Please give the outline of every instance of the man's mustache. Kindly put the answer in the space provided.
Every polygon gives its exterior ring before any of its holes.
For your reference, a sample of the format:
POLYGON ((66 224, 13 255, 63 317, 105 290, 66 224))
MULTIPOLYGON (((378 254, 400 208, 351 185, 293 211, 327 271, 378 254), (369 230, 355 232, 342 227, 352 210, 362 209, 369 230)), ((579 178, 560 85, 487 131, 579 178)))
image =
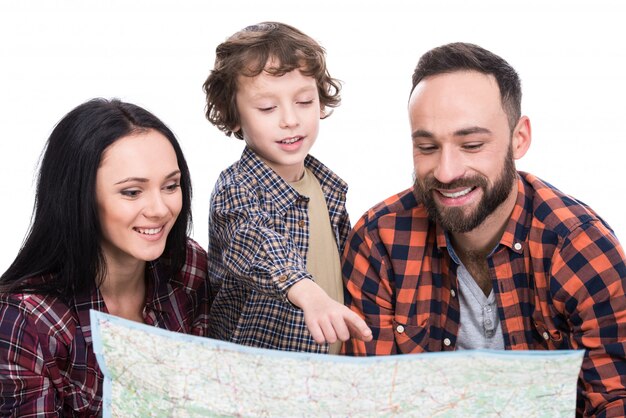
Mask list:
MULTIPOLYGON (((487 181, 485 177, 479 176, 474 176, 463 178, 457 179, 449 183, 443 183, 439 181, 433 176, 429 176, 421 182, 421 188, 425 190, 439 189, 442 190, 449 190, 458 188, 463 187, 480 187, 485 188, 487 185, 487 181)), ((416 183, 420 180, 416 178, 416 183)))

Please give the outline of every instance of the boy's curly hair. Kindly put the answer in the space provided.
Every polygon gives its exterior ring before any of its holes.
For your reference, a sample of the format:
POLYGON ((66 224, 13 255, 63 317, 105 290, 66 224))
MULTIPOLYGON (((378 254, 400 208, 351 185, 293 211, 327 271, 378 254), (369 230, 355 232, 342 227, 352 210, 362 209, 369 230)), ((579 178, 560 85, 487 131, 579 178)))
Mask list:
POLYGON ((228 136, 234 133, 235 137, 243 139, 242 129, 232 130, 241 124, 236 105, 237 79, 240 76, 254 77, 264 71, 279 77, 297 68, 305 75, 315 78, 319 95, 321 108, 326 118, 331 112, 326 112, 326 107, 336 108, 340 103, 340 82, 330 76, 326 67, 325 51, 317 42, 294 27, 279 22, 265 22, 247 27, 233 35, 216 48, 216 56, 214 68, 210 73, 203 85, 207 103, 206 118, 228 136), (266 68, 269 60, 276 64, 266 68))

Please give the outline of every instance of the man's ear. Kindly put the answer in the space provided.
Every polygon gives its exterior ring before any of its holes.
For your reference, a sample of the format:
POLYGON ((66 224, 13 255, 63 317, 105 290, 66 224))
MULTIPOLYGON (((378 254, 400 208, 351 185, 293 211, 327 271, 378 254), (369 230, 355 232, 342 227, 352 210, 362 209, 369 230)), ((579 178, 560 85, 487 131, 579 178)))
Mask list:
POLYGON ((531 127, 529 118, 526 116, 522 116, 515 127, 512 136, 512 150, 513 158, 516 160, 521 158, 525 155, 529 148, 531 143, 531 127))

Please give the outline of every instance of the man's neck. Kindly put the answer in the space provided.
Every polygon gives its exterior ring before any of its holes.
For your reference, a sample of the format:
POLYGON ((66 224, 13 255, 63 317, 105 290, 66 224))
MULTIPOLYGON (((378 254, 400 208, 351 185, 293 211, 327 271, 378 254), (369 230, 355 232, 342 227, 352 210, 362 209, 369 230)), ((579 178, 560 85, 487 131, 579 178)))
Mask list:
POLYGON ((510 193, 506 200, 490 215, 477 227, 471 231, 464 233, 451 233, 452 243, 455 251, 462 253, 487 256, 500 240, 509 221, 517 199, 517 183, 514 183, 510 193))
POLYGON ((451 238, 454 249, 460 258, 463 264, 487 297, 492 292, 492 280, 489 274, 489 267, 487 261, 487 257, 500 240, 508 223, 516 202, 517 196, 517 186, 515 185, 507 198, 483 223, 473 230, 467 233, 452 233, 451 238))

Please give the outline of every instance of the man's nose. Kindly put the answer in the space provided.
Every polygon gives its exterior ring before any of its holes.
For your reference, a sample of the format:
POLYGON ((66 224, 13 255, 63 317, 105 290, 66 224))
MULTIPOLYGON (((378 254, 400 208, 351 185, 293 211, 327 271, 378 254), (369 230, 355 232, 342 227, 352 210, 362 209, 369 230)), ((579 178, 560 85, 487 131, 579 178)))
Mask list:
POLYGON ((442 148, 440 153, 438 162, 433 174, 434 176, 439 182, 448 184, 458 179, 463 177, 465 169, 464 167, 463 160, 456 149, 442 148))

